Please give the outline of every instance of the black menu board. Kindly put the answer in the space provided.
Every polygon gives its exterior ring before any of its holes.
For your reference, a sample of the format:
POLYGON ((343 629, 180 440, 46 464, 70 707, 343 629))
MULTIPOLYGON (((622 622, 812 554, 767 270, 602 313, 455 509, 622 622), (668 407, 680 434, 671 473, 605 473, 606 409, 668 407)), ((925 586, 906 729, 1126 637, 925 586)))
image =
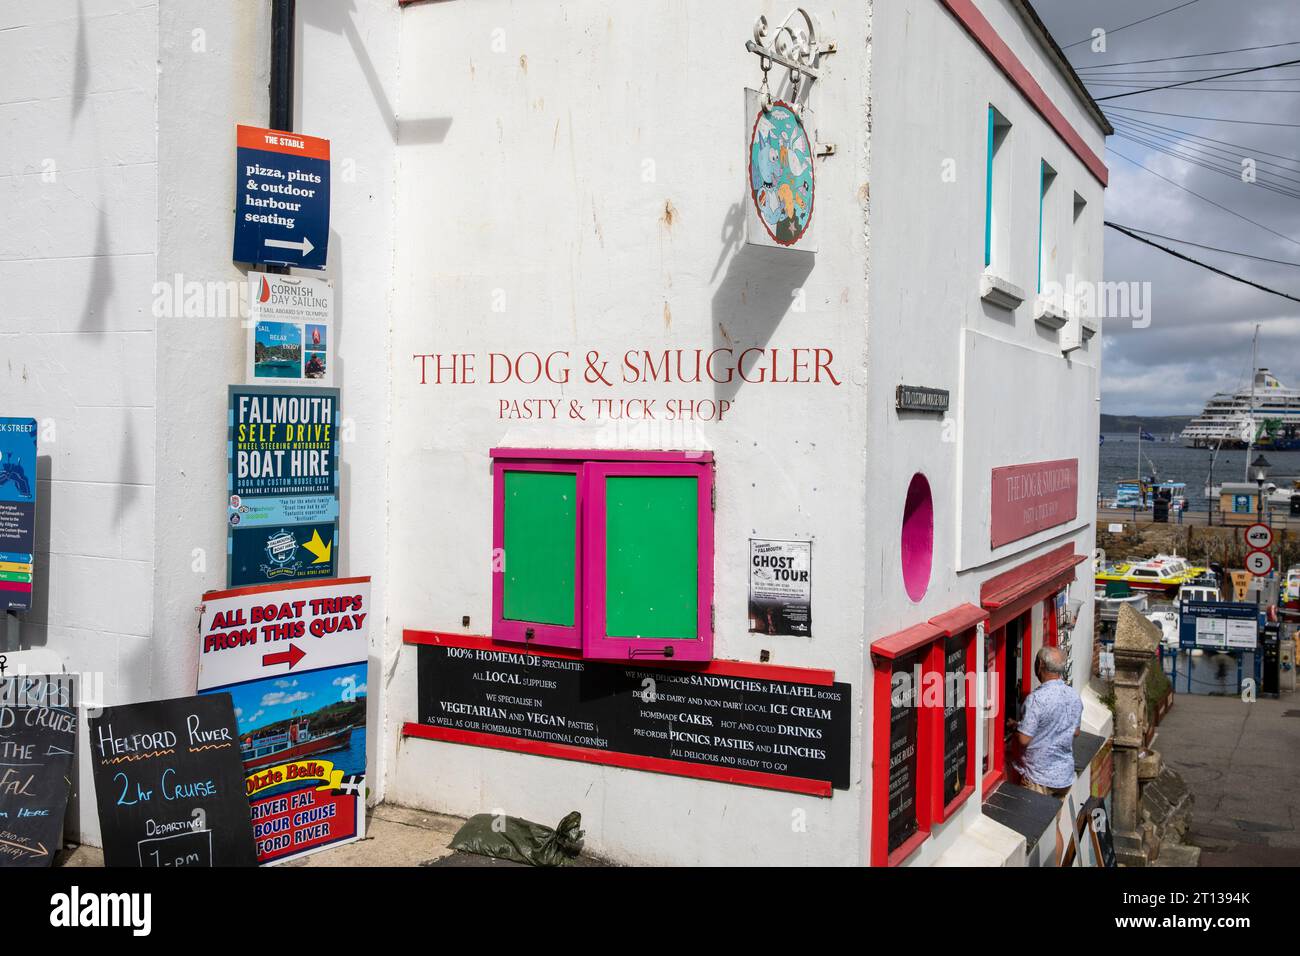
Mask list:
POLYGON ((231 695, 222 693, 105 708, 100 717, 89 719, 89 742, 106 866, 129 867, 256 866, 253 831, 231 695))
POLYGON ((971 639, 968 632, 947 638, 945 645, 945 699, 943 745, 944 760, 943 769, 943 801, 945 805, 952 801, 966 785, 970 745, 967 720, 967 653, 971 639))
POLYGON ((62 844, 64 821, 72 780, 78 721, 72 675, 10 677, 0 681, 0 867, 49 867, 62 844))
POLYGON ((893 674, 907 674, 909 692, 892 693, 890 712, 888 800, 888 849, 891 853, 917 831, 917 762, 920 688, 911 686, 920 658, 919 651, 894 660, 893 674))
POLYGON ((851 732, 850 687, 843 683, 820 685, 690 668, 645 667, 634 663, 598 662, 479 647, 420 646, 418 653, 418 718, 420 725, 477 735, 473 742, 492 747, 494 740, 512 738, 528 741, 529 752, 782 788, 780 777, 829 782, 834 789, 848 789, 851 732), (693 773, 677 767, 699 765, 711 771, 693 773))

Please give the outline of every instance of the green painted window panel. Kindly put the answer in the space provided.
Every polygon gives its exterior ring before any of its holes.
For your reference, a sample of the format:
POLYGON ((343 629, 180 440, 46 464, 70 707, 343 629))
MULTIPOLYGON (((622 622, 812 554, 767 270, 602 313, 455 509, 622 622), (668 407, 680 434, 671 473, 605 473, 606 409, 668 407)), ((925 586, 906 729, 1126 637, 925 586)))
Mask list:
POLYGON ((698 479, 691 477, 609 476, 606 480, 606 635, 612 637, 667 638, 698 638, 698 479))
POLYGON ((503 615, 505 619, 563 626, 574 626, 575 584, 575 545, 577 514, 576 474, 508 470, 504 477, 504 564, 503 615))

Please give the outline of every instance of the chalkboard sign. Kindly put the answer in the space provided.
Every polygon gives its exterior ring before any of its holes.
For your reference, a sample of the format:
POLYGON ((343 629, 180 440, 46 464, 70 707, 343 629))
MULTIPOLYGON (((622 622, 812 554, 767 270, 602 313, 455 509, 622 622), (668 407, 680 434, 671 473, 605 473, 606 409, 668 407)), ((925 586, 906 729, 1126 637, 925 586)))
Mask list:
POLYGON ((1098 797, 1091 797, 1085 802, 1082 812, 1088 816, 1088 829, 1087 834, 1092 843, 1094 859, 1100 861, 1099 865, 1108 868, 1115 868, 1117 864, 1114 846, 1113 833, 1104 800, 1098 797))
POLYGON ((71 676, 22 676, 0 680, 0 867, 49 867, 61 845, 65 814, 72 780, 78 718, 71 676))
POLYGON ((967 653, 971 638, 969 632, 947 638, 945 646, 945 681, 943 799, 945 805, 954 800, 966 785, 968 773, 969 751, 967 712, 967 653))
POLYGON ((657 771, 809 793, 808 781, 824 782, 837 789, 848 789, 852 725, 849 685, 802 683, 783 678, 791 672, 773 667, 774 680, 757 675, 764 668, 754 664, 744 674, 590 661, 502 648, 480 638, 441 638, 467 646, 420 645, 418 655, 418 725, 408 725, 408 734, 657 771))
POLYGON ((256 864, 252 827, 232 701, 229 693, 208 695, 104 708, 100 717, 89 719, 89 742, 106 866, 126 867, 182 867, 251 866, 256 864))
MULTIPOLYGON (((917 699, 913 691, 897 694, 897 701, 891 697, 888 793, 888 851, 895 850, 917 831, 917 750, 919 725, 917 699)), ((912 676, 920 661, 920 654, 916 652, 894 660, 893 673, 912 676)))

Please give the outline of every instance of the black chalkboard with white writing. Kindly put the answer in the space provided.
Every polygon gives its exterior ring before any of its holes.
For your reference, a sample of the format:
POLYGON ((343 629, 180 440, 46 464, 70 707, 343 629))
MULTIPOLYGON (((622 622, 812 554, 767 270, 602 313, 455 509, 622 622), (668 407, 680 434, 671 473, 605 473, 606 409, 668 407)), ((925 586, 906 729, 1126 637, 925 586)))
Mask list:
POLYGON ((49 867, 61 845, 65 814, 71 787, 78 722, 72 676, 20 676, 0 680, 0 867, 49 867))
POLYGON ((106 865, 128 867, 256 866, 253 831, 231 695, 223 693, 105 708, 100 717, 89 719, 89 741, 106 865))
POLYGON ((826 781, 835 790, 850 786, 851 696, 847 683, 817 685, 751 675, 700 672, 699 668, 646 667, 635 662, 600 662, 540 656, 521 651, 421 645, 418 660, 419 724, 461 740, 488 746, 526 740, 529 752, 671 772, 710 768, 721 779, 781 788, 783 781, 826 781), (761 780, 745 779, 742 770, 762 774, 761 780))
POLYGON ((946 805, 956 798, 965 786, 968 775, 969 745, 968 736, 966 687, 967 652, 971 639, 967 632, 947 639, 945 649, 944 763, 943 767, 944 779, 943 801, 946 805))
MULTIPOLYGON (((917 804, 918 788, 917 772, 918 710, 916 693, 908 682, 901 685, 894 683, 895 692, 891 695, 888 794, 888 848, 891 853, 918 830, 917 804)), ((894 675, 905 675, 909 681, 920 661, 920 656, 914 653, 895 660, 893 669, 894 675)))

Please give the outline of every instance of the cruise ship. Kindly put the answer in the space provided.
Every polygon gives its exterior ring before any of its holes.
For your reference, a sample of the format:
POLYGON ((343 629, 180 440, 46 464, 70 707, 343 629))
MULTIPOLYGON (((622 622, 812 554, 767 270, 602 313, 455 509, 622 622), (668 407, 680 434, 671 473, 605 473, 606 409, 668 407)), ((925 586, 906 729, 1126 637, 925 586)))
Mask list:
POLYGON ((1255 372, 1253 388, 1245 388, 1234 393, 1220 392, 1213 396, 1202 413, 1191 421, 1181 434, 1184 446, 1198 448, 1243 448, 1252 443, 1255 447, 1281 449, 1300 448, 1300 389, 1286 387, 1264 367, 1255 372))

